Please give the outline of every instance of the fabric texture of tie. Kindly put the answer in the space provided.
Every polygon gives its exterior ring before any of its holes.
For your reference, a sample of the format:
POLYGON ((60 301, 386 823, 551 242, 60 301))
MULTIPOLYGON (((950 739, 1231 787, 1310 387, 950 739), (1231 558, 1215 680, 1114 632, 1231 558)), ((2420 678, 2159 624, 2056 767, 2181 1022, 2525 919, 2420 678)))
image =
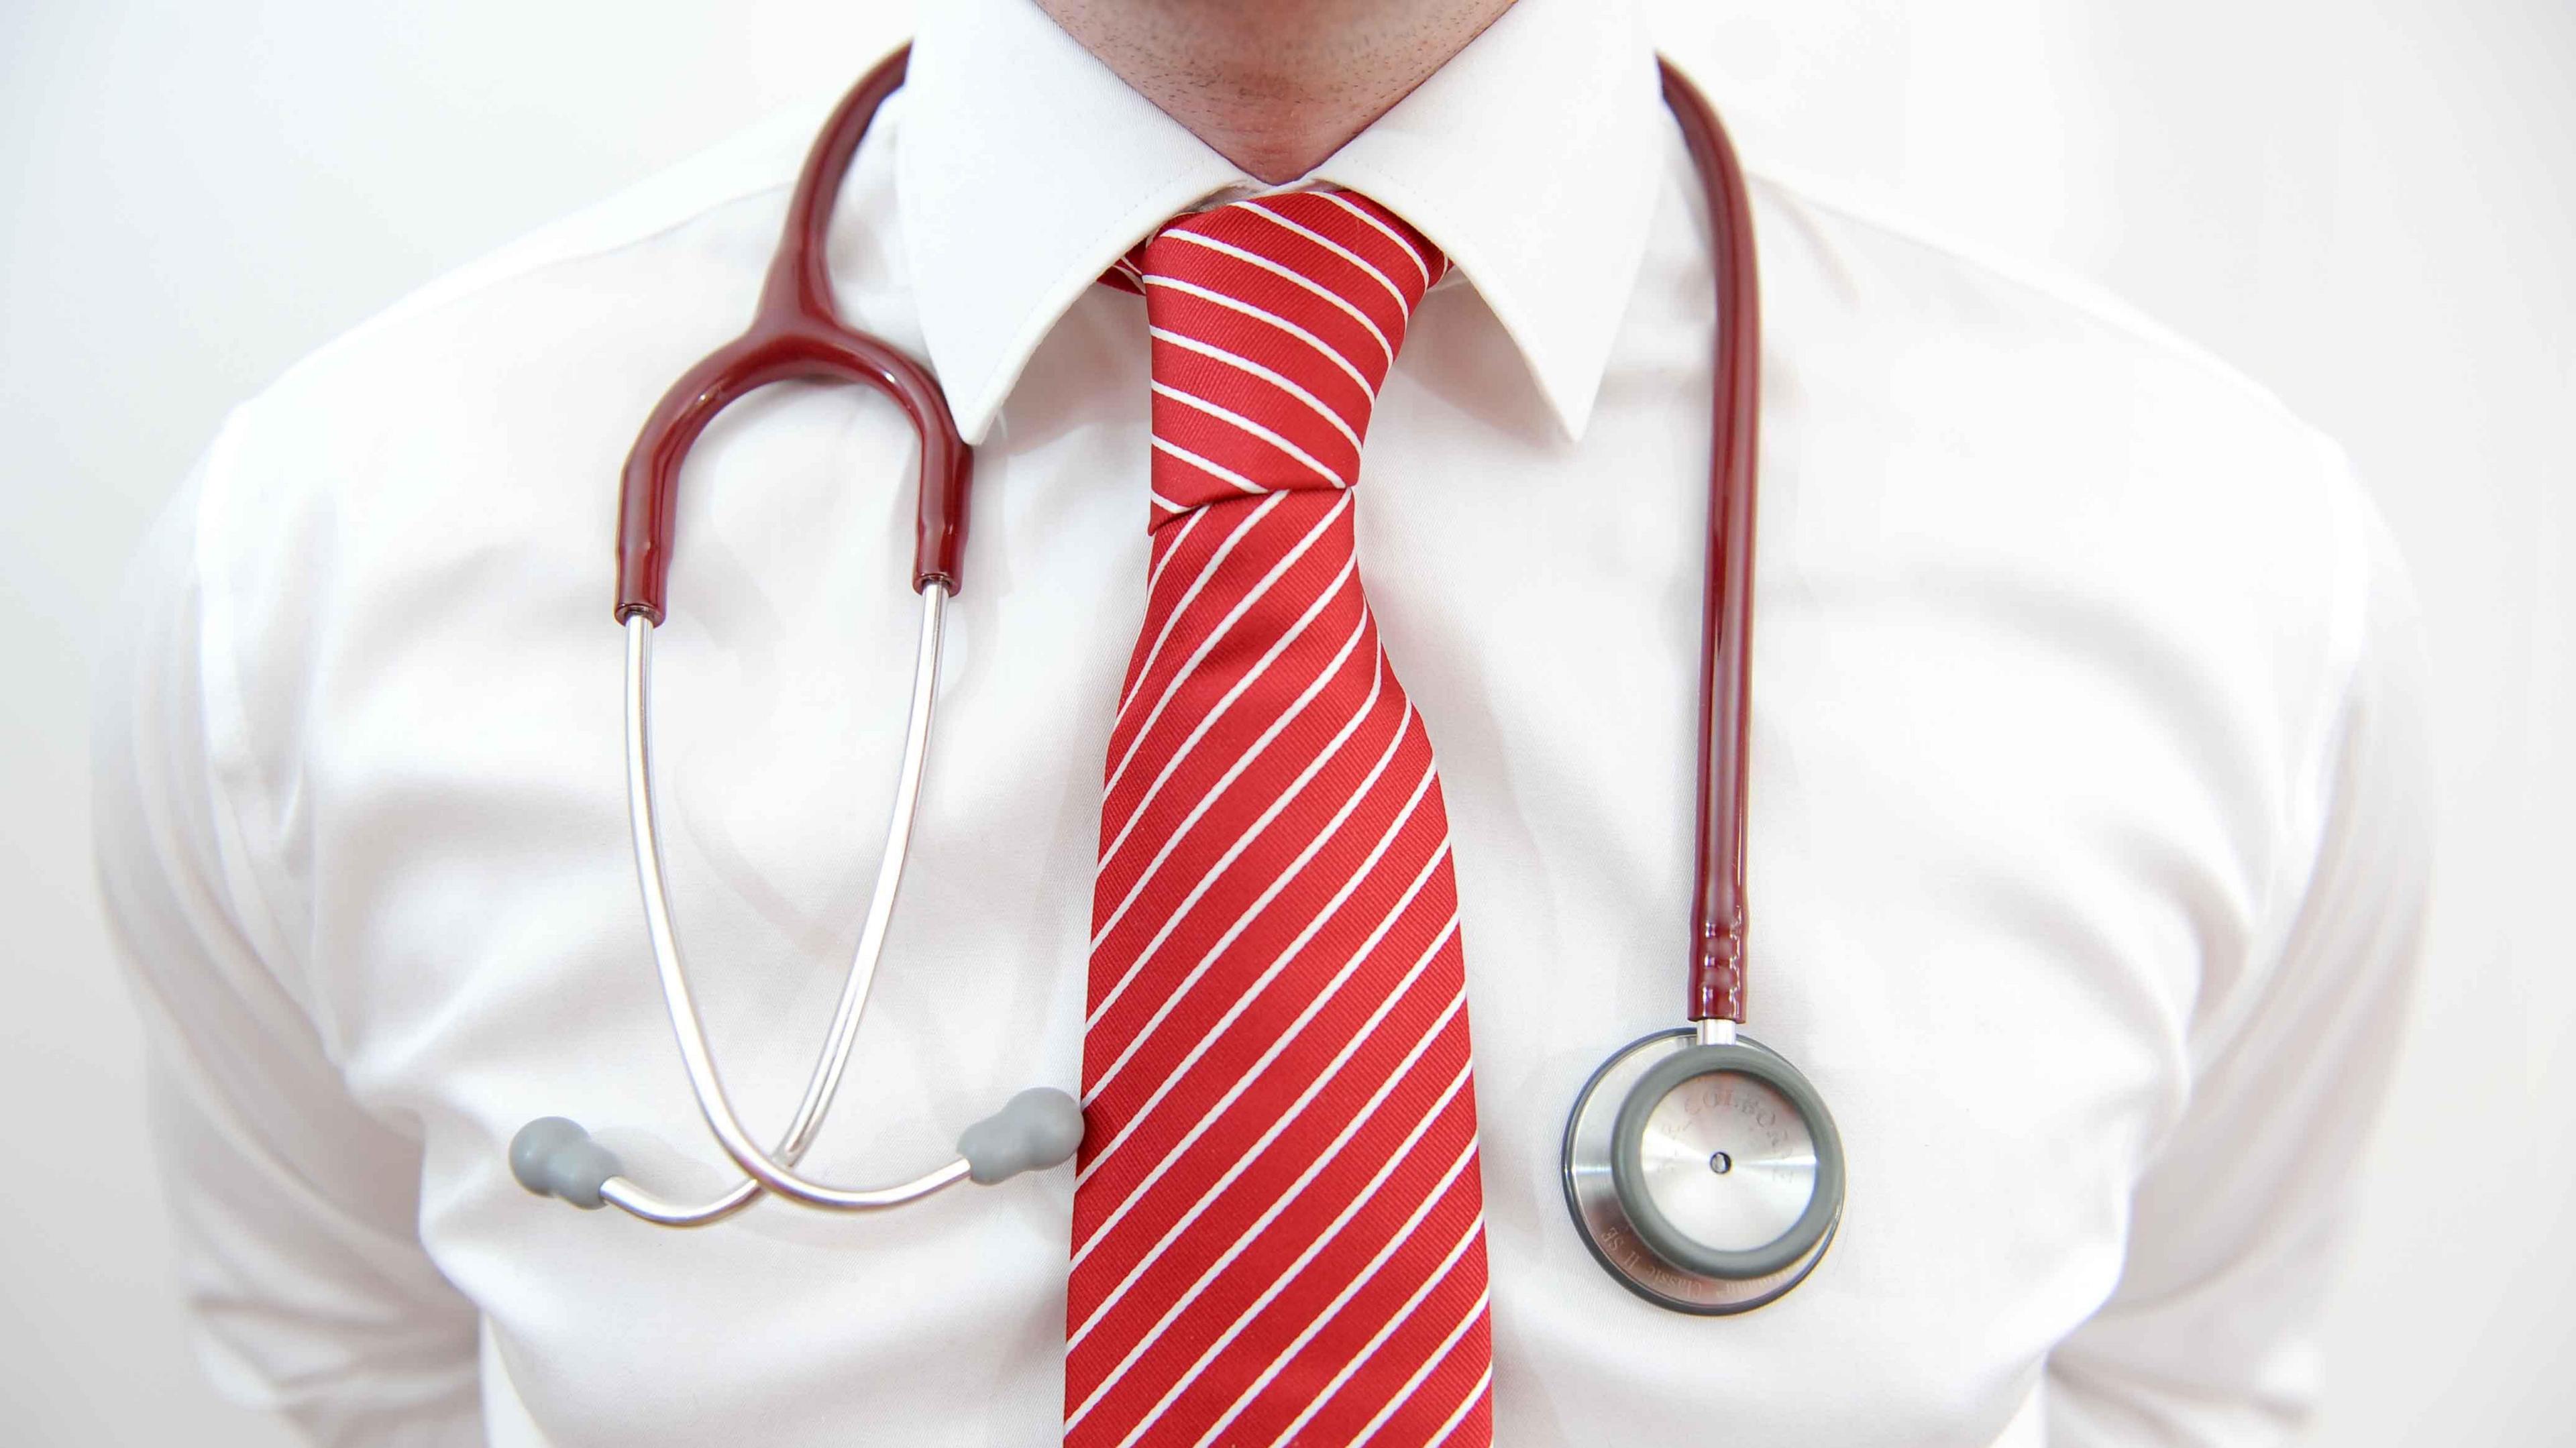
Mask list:
POLYGON ((1484 1237, 1462 953, 1446 813, 1425 728, 1383 654, 1357 571, 1352 519, 1362 437, 1415 305, 1448 263, 1394 214, 1353 193, 1308 191, 1231 203, 1172 222, 1121 264, 1123 280, 1144 294, 1152 348, 1151 569, 1145 620, 1122 690, 1107 763, 1082 1074, 1088 1133, 1078 1162, 1067 1329, 1066 1442, 1074 1448, 1215 1444, 1490 1445, 1490 1353, 1484 1237))

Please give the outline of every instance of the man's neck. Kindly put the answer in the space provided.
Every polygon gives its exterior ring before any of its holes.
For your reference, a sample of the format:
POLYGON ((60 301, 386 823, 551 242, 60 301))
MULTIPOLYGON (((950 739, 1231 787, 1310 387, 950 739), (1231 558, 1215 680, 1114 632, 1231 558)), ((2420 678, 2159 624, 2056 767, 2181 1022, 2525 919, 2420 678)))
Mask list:
POLYGON ((1128 85, 1249 175, 1277 184, 1303 176, 1402 99, 1483 31, 1513 0, 1099 0, 1036 0, 1041 9, 1128 85))

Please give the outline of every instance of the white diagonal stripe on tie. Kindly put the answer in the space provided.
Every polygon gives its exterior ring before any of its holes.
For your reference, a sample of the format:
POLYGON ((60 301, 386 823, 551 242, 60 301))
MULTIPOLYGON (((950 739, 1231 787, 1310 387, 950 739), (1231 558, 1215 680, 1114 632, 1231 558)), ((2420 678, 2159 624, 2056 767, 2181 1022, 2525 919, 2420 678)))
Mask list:
POLYGON ((1248 495, 1259 495, 1276 491, 1244 475, 1158 436, 1154 436, 1149 441, 1155 451, 1178 459, 1194 468, 1207 473, 1248 495))
MULTIPOLYGON (((1325 1404, 1331 1394, 1373 1358, 1395 1332, 1402 1327, 1474 1243, 1482 1223, 1472 1219, 1437 1267, 1427 1274, 1405 1303, 1310 1401, 1301 1418, 1281 1435, 1283 1441, 1325 1404)), ((1356 1294, 1373 1279, 1355 1279, 1280 1352, 1200 1441, 1200 1448, 1208 1444, 1254 1402, 1292 1358, 1325 1329, 1356 1294)), ((1440 1346, 1442 1352, 1454 1343, 1454 1336, 1440 1346)), ((1455 1335, 1463 1335, 1467 1323, 1462 1322, 1455 1335)))
MULTIPOLYGON (((1130 811, 1119 838, 1120 843, 1167 783, 1234 704, 1256 685, 1342 592, 1357 571, 1355 559, 1309 603, 1294 627, 1271 645, 1246 675, 1232 684, 1177 747, 1130 811)), ((1115 845, 1101 851, 1101 865, 1104 869, 1115 851, 1115 845)), ((1318 688, 1331 674, 1319 673, 1310 688, 1318 688)), ((1353 630, 1352 643, 1365 630, 1365 614, 1361 625, 1353 630)))
MULTIPOLYGON (((1127 1126, 1102 1147, 1077 1176, 1086 1176, 1097 1170, 1146 1119, 1200 1059, 1273 981, 1290 966, 1330 921, 1344 895, 1311 922, 1297 938, 1279 952, 1256 979, 1240 991, 1235 1002, 1167 1074, 1151 1096, 1136 1108, 1127 1126)), ((1392 906, 1294 1024, 1300 1028, 1367 958, 1370 952, 1390 933, 1436 870, 1449 859, 1450 846, 1444 841, 1426 862, 1400 899, 1392 906)), ((1259 1066, 1238 1076, 1236 1085, 1218 1105, 1218 1111, 1258 1075, 1259 1066)), ((1138 1047, 1152 1038, 1153 1025, 1138 1032, 1138 1047)), ((1274 1036, 1268 1062, 1282 1046, 1281 1038, 1274 1036)), ((1405 821, 1401 821, 1379 848, 1381 852, 1405 821)), ((1180 996, 1166 1002, 1165 1011, 1182 1002, 1180 996)), ((1097 1089, 1105 1091, 1110 1077, 1104 1074, 1097 1089)))
MULTIPOLYGON (((1127 1046, 1099 1076, 1085 1100, 1097 1100, 1137 1051, 1150 1041, 1163 1022, 1182 1003, 1239 936, 1332 835, 1330 830, 1319 836, 1238 921, 1171 992, 1144 1025, 1134 1031, 1127 1046)), ((1292 956, 1317 934, 1366 879, 1412 818, 1435 781, 1434 772, 1427 769, 1404 807, 1372 848, 1365 862, 1310 920, 1286 955, 1292 956)))
MULTIPOLYGON (((1457 1098, 1469 1075, 1462 1069, 1374 1175, 1286 1271, 1278 1275, 1251 1309, 1238 1314, 1232 1326, 1182 1376, 1175 1393, 1188 1384, 1190 1374, 1230 1343, 1243 1327, 1369 1202, 1410 1155, 1413 1147, 1457 1098)), ((1195 1283, 1130 1350, 1068 1422, 1069 1429, 1149 1349, 1219 1273, 1236 1260, 1270 1222, 1283 1213, 1321 1169, 1322 1162, 1313 1167, 1199 1276, 1195 1283)), ((1419 1222, 1474 1156, 1472 1143, 1425 1198, 1407 1227, 1419 1222)), ((1154 1414, 1148 1412, 1142 1423, 1151 1423, 1154 1414)))
MULTIPOLYGON (((1274 804, 1233 843, 1175 910, 1164 926, 1125 968, 1115 986, 1086 1020, 1086 1029, 1095 1026, 1186 918, 1192 905, 1222 878, 1229 867, 1294 798, 1292 793, 1274 804)), ((1273 889, 1259 900, 1228 930, 1224 940, 1228 944, 1275 894, 1361 804, 1371 786, 1401 748, 1411 716, 1408 699, 1403 720, 1375 765, 1301 856, 1298 865, 1274 877, 1273 889)), ((1319 759, 1301 779, 1300 786, 1319 772, 1324 761, 1319 759)))
MULTIPOLYGON (((1104 794, 1113 794, 1139 744, 1150 732, 1183 683, 1228 634, 1234 625, 1311 549, 1316 541, 1340 518, 1342 510, 1339 506, 1314 525, 1228 612, 1175 671, 1145 720, 1131 736, 1104 788, 1104 794)), ((1152 667, 1150 657, 1145 672, 1140 674, 1139 688, 1152 667)), ((1250 530, 1249 522, 1237 535, 1250 530)), ((1269 507, 1271 500, 1266 498, 1261 506, 1269 507)), ((1162 637, 1170 635, 1168 623, 1162 637)))
MULTIPOLYGON (((1229 1346, 1297 1276, 1384 1184, 1386 1178, 1408 1158, 1410 1142, 1370 1184, 1369 1188, 1270 1285, 1202 1354, 1120 1447, 1127 1448, 1169 1403, 1190 1385, 1194 1375, 1229 1346)), ((1472 1143, 1460 1153, 1437 1184, 1426 1194, 1363 1276, 1371 1276, 1405 1243, 1476 1157, 1472 1143)), ((1443 1105, 1456 1098, 1457 1086, 1443 1097, 1443 1105)), ((1463 1075, 1457 1085, 1466 1083, 1463 1075)))
MULTIPOLYGON (((1089 1316, 1095 1317, 1115 1302, 1129 1284, 1181 1235, 1312 1103, 1409 994, 1430 962, 1458 931, 1454 914, 1437 938, 1329 1063, 1251 1145, 1243 1149, 1222 1175, 1201 1193, 1199 1201, 1177 1219, 1089 1316)), ((1184 1159, 1190 1148, 1295 1037, 1294 1031, 1283 1035, 1226 1098, 1210 1109, 1079 1247, 1074 1259, 1077 1264, 1112 1237, 1118 1224, 1171 1168, 1184 1159)), ((1463 999, 1453 999, 1447 1011, 1426 1029, 1359 1112, 1359 1120, 1370 1117, 1398 1081, 1405 1078, 1442 1029, 1463 1010, 1463 999)))
MULTIPOLYGON (((1137 876, 1108 919, 1095 930, 1091 943, 1095 949, 1118 924, 1190 831, 1225 792, 1309 706, 1340 671, 1367 631, 1369 622, 1365 612, 1349 638, 1285 713, 1258 737, 1198 799, 1187 814, 1168 833, 1162 847, 1137 876)), ((1113 842, 1102 850, 1099 868, 1103 876, 1144 814, 1140 807, 1113 842)), ((1374 687, 1343 732, 1328 743, 1323 753, 1330 754, 1356 725, 1378 693, 1374 687)))
MULTIPOLYGON (((1231 1186, 1311 1103, 1367 1037, 1355 1038, 1336 1059, 1332 1072, 1321 1076, 1262 1136, 1237 1156, 1226 1172, 1203 1193, 1198 1202, 1171 1225, 1098 1303, 1085 1313, 1067 1348, 1075 1347, 1127 1291, 1231 1186)), ((1372 1119, 1463 1009, 1463 1001, 1452 1001, 1440 1017, 1426 1028, 1362 1106, 1344 1124, 1339 1134, 1299 1180, 1300 1185, 1331 1164, 1351 1138, 1372 1119)), ((1078 1261, 1110 1239, 1117 1221, 1113 1219, 1083 1243, 1078 1261)), ((1119 1208, 1122 1215, 1143 1198, 1153 1181, 1142 1181, 1119 1208)), ((1405 993, 1397 992, 1372 1018, 1371 1035, 1405 993)), ((1293 1187, 1274 1204, 1274 1215, 1299 1188, 1293 1187)), ((1177 1152, 1157 1167, 1158 1175, 1179 1157, 1177 1152)), ((1444 936, 1455 932, 1454 922, 1444 936)))
POLYGON ((1342 417, 1313 393, 1285 375, 1232 351, 1201 341, 1174 330, 1156 327, 1148 329, 1151 337, 1194 352, 1270 382, 1305 405, 1344 436, 1356 451, 1362 446, 1362 439, 1342 417))
POLYGON ((1156 382, 1149 385, 1155 395, 1176 401, 1232 426, 1286 453, 1315 473, 1318 478, 1337 489, 1347 487, 1350 481, 1280 433, 1248 417, 1166 384, 1156 382))
POLYGON ((1382 270, 1350 248, 1288 218, 1258 200, 1247 203, 1248 211, 1286 229, 1323 247, 1363 270, 1395 301, 1400 313, 1410 316, 1411 304, 1392 280, 1382 270))
POLYGON ((1390 367, 1393 359, 1393 346, 1383 331, 1357 306, 1327 287, 1276 261, 1250 250, 1193 232, 1173 230, 1166 235, 1242 261, 1278 276, 1326 301, 1360 324, 1380 346, 1390 367))
POLYGON ((1366 209, 1356 204, 1346 195, 1336 192, 1319 193, 1328 201, 1393 241, 1412 262, 1426 290, 1437 280, 1413 243, 1366 209))
POLYGON ((1133 694, 1151 674, 1164 642, 1225 560, 1241 542, 1277 504, 1266 498, 1250 515, 1241 519, 1203 563, 1182 595, 1166 615, 1163 624, 1141 667, 1135 671, 1135 681, 1121 698, 1118 713, 1122 718, 1133 694))
POLYGON ((1147 276, 1146 285, 1190 296, 1266 322, 1281 331, 1303 341, 1349 376, 1373 403, 1377 388, 1344 354, 1316 334, 1265 309, 1217 290, 1175 278, 1147 276))

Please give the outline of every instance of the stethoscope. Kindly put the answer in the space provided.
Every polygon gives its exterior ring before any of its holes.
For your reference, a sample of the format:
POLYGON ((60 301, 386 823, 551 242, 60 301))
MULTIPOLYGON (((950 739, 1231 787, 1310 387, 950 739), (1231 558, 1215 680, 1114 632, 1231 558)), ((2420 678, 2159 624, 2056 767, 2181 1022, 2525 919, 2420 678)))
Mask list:
MULTIPOLYGON (((930 742, 945 604, 959 586, 973 462, 936 381, 908 356, 838 320, 824 239, 847 165, 883 101, 903 83, 909 50, 899 50, 868 73, 834 111, 806 157, 751 326, 675 382, 650 415, 623 468, 617 616, 626 633, 625 762, 633 850, 657 976, 691 1090, 716 1141, 746 1176, 708 1201, 675 1202, 634 1182, 613 1153, 570 1119, 544 1117, 519 1130, 508 1149, 513 1175, 531 1191, 669 1226, 702 1226, 734 1215, 766 1192, 816 1207, 864 1212, 918 1200, 966 1178, 986 1185, 1070 1159, 1084 1133, 1080 1107, 1062 1090, 1028 1089, 960 1135, 953 1160, 910 1180, 871 1189, 828 1185, 797 1173, 844 1075, 893 915, 930 742), (678 475, 692 446, 719 411, 751 390, 783 380, 846 380, 876 387, 906 412, 920 442, 914 584, 923 602, 898 786, 865 922, 817 1062, 784 1134, 766 1150, 745 1127, 723 1087, 682 962, 664 878, 653 784, 650 702, 652 636, 664 613, 678 475)), ((1761 1306, 1795 1287, 1825 1254, 1842 1212, 1845 1164, 1835 1123, 1814 1087, 1785 1058, 1738 1032, 1745 1006, 1745 855, 1751 592, 1759 383, 1759 321, 1749 202, 1731 143, 1711 106, 1667 63, 1662 88, 1700 176, 1713 231, 1718 293, 1709 541, 1702 637, 1697 860, 1685 1026, 1650 1034, 1617 1051, 1584 1085, 1569 1117, 1560 1167, 1574 1225, 1602 1267, 1641 1298, 1682 1312, 1721 1315, 1761 1306)))

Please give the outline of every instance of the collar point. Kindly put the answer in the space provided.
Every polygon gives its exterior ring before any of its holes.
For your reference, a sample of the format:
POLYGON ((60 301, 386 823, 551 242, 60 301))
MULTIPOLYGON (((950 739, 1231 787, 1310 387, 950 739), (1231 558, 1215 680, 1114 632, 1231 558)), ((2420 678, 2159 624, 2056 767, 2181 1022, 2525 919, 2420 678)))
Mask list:
POLYGON ((981 448, 989 438, 999 417, 999 398, 980 398, 962 407, 952 404, 952 418, 961 439, 971 448, 981 448))
POLYGON ((1597 397, 1597 389, 1541 377, 1540 389, 1548 404, 1549 413, 1556 421, 1561 439, 1569 444, 1580 444, 1586 432, 1597 397))

